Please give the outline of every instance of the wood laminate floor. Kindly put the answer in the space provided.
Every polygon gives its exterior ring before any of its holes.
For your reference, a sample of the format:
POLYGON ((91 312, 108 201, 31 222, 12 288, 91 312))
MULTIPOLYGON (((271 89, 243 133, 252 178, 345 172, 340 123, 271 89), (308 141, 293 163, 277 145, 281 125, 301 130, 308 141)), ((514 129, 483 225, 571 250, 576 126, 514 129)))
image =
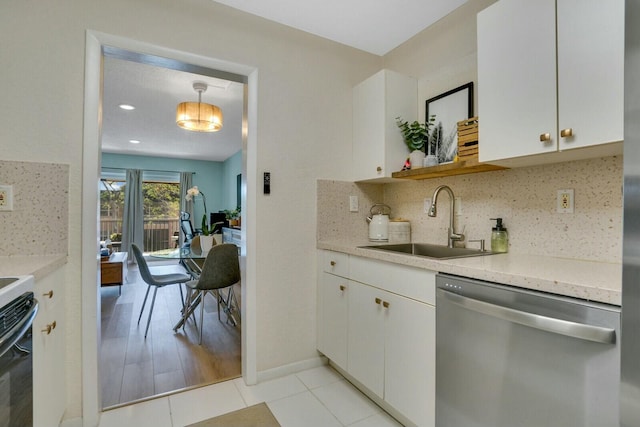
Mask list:
MULTIPOLYGON (((154 288, 152 287, 139 326, 137 320, 147 287, 140 277, 137 268, 129 268, 128 281, 122 287, 122 295, 118 296, 118 286, 101 288, 102 314, 101 374, 102 402, 104 408, 122 404, 181 389, 223 381, 241 376, 241 348, 240 325, 235 327, 226 322, 226 316, 223 312, 219 322, 216 302, 210 294, 205 300, 204 329, 202 345, 198 344, 199 335, 192 319, 188 321, 184 330, 173 331, 173 326, 180 320, 181 299, 179 285, 171 285, 158 289, 157 295, 147 338, 143 337, 154 288)), ((236 296, 240 295, 239 285, 235 285, 236 296)), ((158 269, 171 269, 177 266, 162 266, 158 269)), ((197 311, 199 323, 199 307, 197 311)))

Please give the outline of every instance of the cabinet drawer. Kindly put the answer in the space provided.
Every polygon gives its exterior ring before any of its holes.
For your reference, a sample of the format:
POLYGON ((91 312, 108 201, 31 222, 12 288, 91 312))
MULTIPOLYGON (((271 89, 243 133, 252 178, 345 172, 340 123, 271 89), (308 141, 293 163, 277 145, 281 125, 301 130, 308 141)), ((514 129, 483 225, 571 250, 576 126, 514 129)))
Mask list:
POLYGON ((435 272, 418 268, 401 265, 375 260, 352 256, 349 260, 350 274, 349 278, 355 281, 371 285, 390 292, 433 305, 435 305, 435 272))
POLYGON ((328 251, 324 251, 322 259, 322 271, 330 273, 336 275, 344 277, 348 277, 349 269, 349 255, 343 253, 328 251))

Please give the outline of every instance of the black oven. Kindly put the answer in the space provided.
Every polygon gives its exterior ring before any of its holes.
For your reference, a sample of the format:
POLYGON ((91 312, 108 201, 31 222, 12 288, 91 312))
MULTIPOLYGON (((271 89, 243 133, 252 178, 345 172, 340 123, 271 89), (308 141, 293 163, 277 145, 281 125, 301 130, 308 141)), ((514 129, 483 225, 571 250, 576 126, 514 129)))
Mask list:
POLYGON ((0 309, 0 427, 12 427, 16 426, 27 427, 33 426, 33 391, 32 368, 32 324, 38 309, 38 303, 32 292, 26 292, 0 309))

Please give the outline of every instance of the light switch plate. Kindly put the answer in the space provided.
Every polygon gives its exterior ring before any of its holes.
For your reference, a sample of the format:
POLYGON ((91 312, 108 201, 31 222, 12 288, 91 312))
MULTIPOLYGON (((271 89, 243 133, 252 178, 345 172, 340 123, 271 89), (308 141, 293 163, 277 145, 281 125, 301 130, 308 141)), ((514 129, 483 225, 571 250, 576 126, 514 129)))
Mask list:
POLYGON ((0 211, 13 211, 13 185, 0 185, 0 211))
POLYGON ((350 196, 349 197, 349 208, 350 212, 358 212, 359 208, 358 196, 352 195, 350 196))

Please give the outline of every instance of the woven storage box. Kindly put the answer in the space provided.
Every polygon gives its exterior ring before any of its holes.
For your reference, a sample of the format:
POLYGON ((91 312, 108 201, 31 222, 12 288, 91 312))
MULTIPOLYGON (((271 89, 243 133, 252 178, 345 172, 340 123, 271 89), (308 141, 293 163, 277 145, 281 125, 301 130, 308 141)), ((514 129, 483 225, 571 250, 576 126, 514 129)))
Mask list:
POLYGON ((458 156, 459 160, 478 160, 478 117, 474 117, 457 122, 458 142, 458 156))

